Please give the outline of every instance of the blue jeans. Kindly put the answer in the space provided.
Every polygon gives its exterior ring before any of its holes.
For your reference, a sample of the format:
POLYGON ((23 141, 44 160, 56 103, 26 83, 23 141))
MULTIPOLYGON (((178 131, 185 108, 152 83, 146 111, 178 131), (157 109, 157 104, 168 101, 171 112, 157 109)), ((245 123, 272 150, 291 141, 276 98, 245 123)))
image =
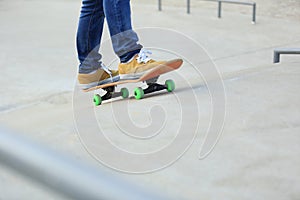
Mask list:
POLYGON ((99 52, 101 39, 103 30, 104 20, 106 18, 111 38, 114 51, 120 59, 120 62, 126 62, 139 52, 142 47, 138 42, 138 36, 132 29, 131 20, 130 0, 82 0, 82 4, 77 33, 77 48, 78 58, 80 63, 79 68, 79 73, 89 73, 101 67, 101 60, 102 56, 99 52))

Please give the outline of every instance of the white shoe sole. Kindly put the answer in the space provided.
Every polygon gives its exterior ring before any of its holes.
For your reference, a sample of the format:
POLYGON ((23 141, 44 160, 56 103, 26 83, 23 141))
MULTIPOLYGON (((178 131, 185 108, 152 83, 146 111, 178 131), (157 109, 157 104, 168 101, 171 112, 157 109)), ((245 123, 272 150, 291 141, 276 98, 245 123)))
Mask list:
POLYGON ((120 76, 114 76, 111 81, 111 78, 106 79, 99 82, 94 82, 87 84, 79 84, 79 88, 83 90, 91 88, 97 86, 102 85, 113 82, 116 82, 120 80, 120 76))
POLYGON ((131 74, 119 74, 120 80, 131 80, 138 79, 148 72, 152 70, 152 69, 152 68, 145 71, 137 73, 131 74))

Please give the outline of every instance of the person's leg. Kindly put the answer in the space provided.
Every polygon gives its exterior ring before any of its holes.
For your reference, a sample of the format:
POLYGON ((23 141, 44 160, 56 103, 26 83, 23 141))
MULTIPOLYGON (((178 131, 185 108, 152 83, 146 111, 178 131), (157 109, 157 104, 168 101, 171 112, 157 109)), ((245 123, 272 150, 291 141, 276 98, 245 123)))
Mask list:
POLYGON ((119 80, 118 71, 110 70, 104 66, 101 62, 102 57, 99 53, 100 44, 102 35, 105 15, 103 9, 103 0, 83 0, 82 5, 77 34, 77 46, 78 58, 80 63, 79 68, 78 80, 83 90, 97 85, 119 80))
POLYGON ((87 74, 93 72, 101 67, 101 56, 99 53, 99 47, 103 30, 104 20, 105 17, 103 9, 103 0, 82 0, 82 6, 79 21, 77 33, 77 48, 78 58, 80 63, 79 68, 79 73, 87 74))
POLYGON ((120 63, 118 69, 120 79, 136 79, 138 78, 154 67, 165 62, 166 61, 160 61, 158 62, 153 60, 148 57, 148 51, 144 51, 142 45, 138 43, 138 35, 132 30, 131 19, 131 15, 130 0, 104 0, 104 11, 108 25, 109 29, 114 50, 117 55, 120 59, 120 63))
POLYGON ((130 0, 104 0, 104 10, 111 38, 114 50, 116 54, 120 59, 121 63, 125 63, 129 60, 135 55, 139 53, 143 46, 139 44, 138 41, 139 40, 137 34, 132 30, 131 19, 131 15, 130 0))

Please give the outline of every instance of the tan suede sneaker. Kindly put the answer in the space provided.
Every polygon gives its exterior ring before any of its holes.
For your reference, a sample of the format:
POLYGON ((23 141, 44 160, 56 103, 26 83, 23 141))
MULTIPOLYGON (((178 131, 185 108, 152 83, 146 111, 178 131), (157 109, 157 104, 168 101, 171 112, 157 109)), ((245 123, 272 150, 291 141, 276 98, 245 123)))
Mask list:
POLYGON ((115 82, 119 80, 119 76, 118 71, 114 70, 109 70, 99 69, 89 74, 83 74, 79 73, 78 76, 78 80, 80 84, 80 88, 83 89, 87 89, 95 86, 104 84, 112 82, 115 82))
POLYGON ((167 62, 165 61, 156 61, 150 58, 149 57, 147 54, 151 54, 151 52, 146 50, 142 49, 140 53, 134 56, 129 62, 125 63, 120 63, 118 67, 119 74, 120 80, 138 79, 139 78, 153 68, 161 64, 163 64, 167 62))

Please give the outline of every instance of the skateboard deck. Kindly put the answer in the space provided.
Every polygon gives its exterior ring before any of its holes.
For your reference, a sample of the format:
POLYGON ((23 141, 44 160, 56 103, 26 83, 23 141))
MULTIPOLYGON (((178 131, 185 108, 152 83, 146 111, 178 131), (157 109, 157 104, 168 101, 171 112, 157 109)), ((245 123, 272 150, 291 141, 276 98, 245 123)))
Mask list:
POLYGON ((155 67, 149 71, 139 78, 137 79, 122 80, 96 86, 83 90, 84 92, 88 92, 100 89, 106 90, 107 92, 103 97, 98 94, 94 95, 94 102, 96 106, 100 105, 103 100, 107 100, 112 98, 121 96, 128 99, 129 93, 127 88, 122 88, 119 92, 115 92, 115 87, 122 84, 131 83, 146 82, 148 86, 145 90, 139 87, 135 89, 134 93, 135 99, 141 99, 146 94, 166 89, 167 91, 172 92, 175 88, 175 84, 173 80, 166 80, 164 85, 156 83, 157 80, 160 75, 176 70, 182 66, 183 60, 181 59, 175 59, 166 62, 155 67))

